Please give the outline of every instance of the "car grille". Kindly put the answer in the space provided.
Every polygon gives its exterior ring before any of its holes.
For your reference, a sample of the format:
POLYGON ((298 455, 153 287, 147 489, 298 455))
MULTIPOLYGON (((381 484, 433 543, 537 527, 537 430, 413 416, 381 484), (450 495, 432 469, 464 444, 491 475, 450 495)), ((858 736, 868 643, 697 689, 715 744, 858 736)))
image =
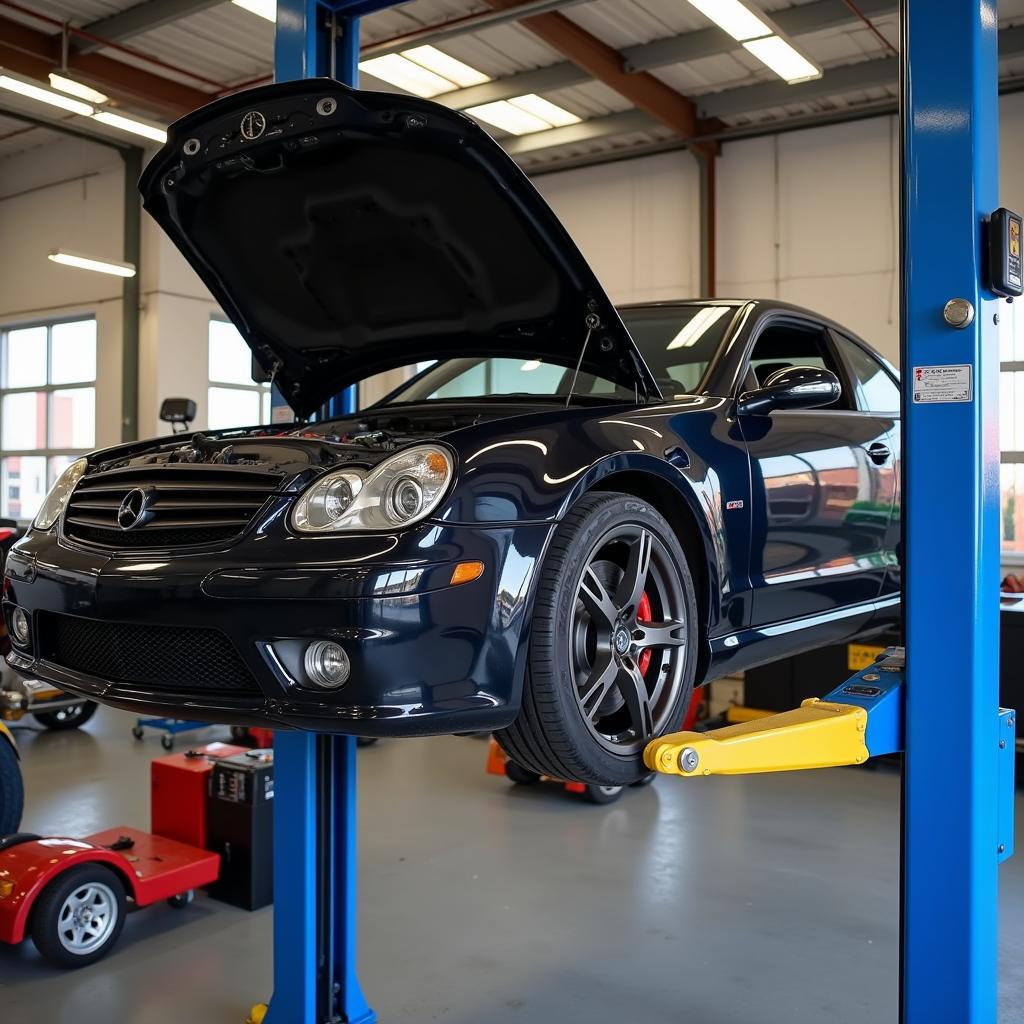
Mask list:
POLYGON ((237 538, 283 481, 281 474, 213 466, 168 465, 155 470, 151 467, 110 471, 82 478, 72 494, 65 510, 63 529, 66 536, 81 542, 113 549, 170 548, 220 543, 237 538), (127 496, 134 490, 142 491, 145 513, 137 524, 125 530, 119 521, 119 511, 127 496))
POLYGON ((43 658, 60 666, 115 682, 189 693, 213 691, 260 694, 259 686, 228 637, 219 630, 208 628, 158 626, 104 622, 43 611, 39 617, 40 652, 43 658))

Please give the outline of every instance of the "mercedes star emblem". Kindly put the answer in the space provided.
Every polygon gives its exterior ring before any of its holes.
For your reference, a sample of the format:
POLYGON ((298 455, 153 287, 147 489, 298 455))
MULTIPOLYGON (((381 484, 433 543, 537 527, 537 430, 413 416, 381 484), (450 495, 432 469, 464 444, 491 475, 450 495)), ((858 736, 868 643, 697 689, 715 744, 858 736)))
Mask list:
POLYGON ((134 488, 126 494, 118 509, 117 516, 117 522, 122 530, 130 530, 143 525, 151 519, 153 514, 150 509, 151 493, 141 488, 134 488))

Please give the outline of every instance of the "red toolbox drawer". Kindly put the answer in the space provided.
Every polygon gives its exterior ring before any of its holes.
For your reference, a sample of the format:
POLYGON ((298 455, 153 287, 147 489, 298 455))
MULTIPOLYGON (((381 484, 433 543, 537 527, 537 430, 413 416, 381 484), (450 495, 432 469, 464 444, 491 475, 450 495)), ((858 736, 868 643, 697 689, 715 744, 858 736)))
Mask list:
POLYGON ((172 754, 154 759, 151 764, 151 830, 153 834, 205 849, 207 848, 207 804, 209 781, 214 763, 218 760, 245 752, 245 748, 224 743, 212 743, 180 754, 172 754))

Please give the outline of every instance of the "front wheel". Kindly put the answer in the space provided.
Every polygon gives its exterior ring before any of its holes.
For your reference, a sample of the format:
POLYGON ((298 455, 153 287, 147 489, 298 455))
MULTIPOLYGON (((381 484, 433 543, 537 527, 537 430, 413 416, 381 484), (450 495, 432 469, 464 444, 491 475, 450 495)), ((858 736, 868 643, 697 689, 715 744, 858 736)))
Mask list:
POLYGON ((540 572, 521 710, 515 723, 495 735, 512 761, 538 774, 610 787, 631 785, 648 775, 642 752, 649 741, 678 727, 693 690, 699 634, 693 578, 684 551, 668 522, 649 504, 629 495, 608 492, 588 494, 575 505, 557 529, 540 572))
POLYGON ((95 702, 88 700, 52 711, 44 712, 34 712, 34 719, 49 730, 61 731, 79 728, 92 718, 96 711, 98 706, 95 702))
POLYGON ((123 926, 126 908, 125 886, 112 870, 100 864, 83 864, 60 875, 45 888, 33 908, 30 929, 32 940, 41 955, 57 966, 73 968, 88 965, 102 958, 114 945, 123 926))

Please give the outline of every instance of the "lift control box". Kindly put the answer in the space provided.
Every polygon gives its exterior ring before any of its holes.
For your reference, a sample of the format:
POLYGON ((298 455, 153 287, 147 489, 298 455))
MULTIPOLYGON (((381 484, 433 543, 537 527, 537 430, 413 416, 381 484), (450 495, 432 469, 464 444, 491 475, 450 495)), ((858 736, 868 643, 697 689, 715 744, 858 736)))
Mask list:
POLYGON ((1024 225, 1021 216, 1005 208, 998 208, 991 216, 987 227, 988 245, 988 268, 989 286, 993 292, 1002 297, 1011 298, 1024 295, 1024 265, 1022 261, 1022 229, 1024 225))

